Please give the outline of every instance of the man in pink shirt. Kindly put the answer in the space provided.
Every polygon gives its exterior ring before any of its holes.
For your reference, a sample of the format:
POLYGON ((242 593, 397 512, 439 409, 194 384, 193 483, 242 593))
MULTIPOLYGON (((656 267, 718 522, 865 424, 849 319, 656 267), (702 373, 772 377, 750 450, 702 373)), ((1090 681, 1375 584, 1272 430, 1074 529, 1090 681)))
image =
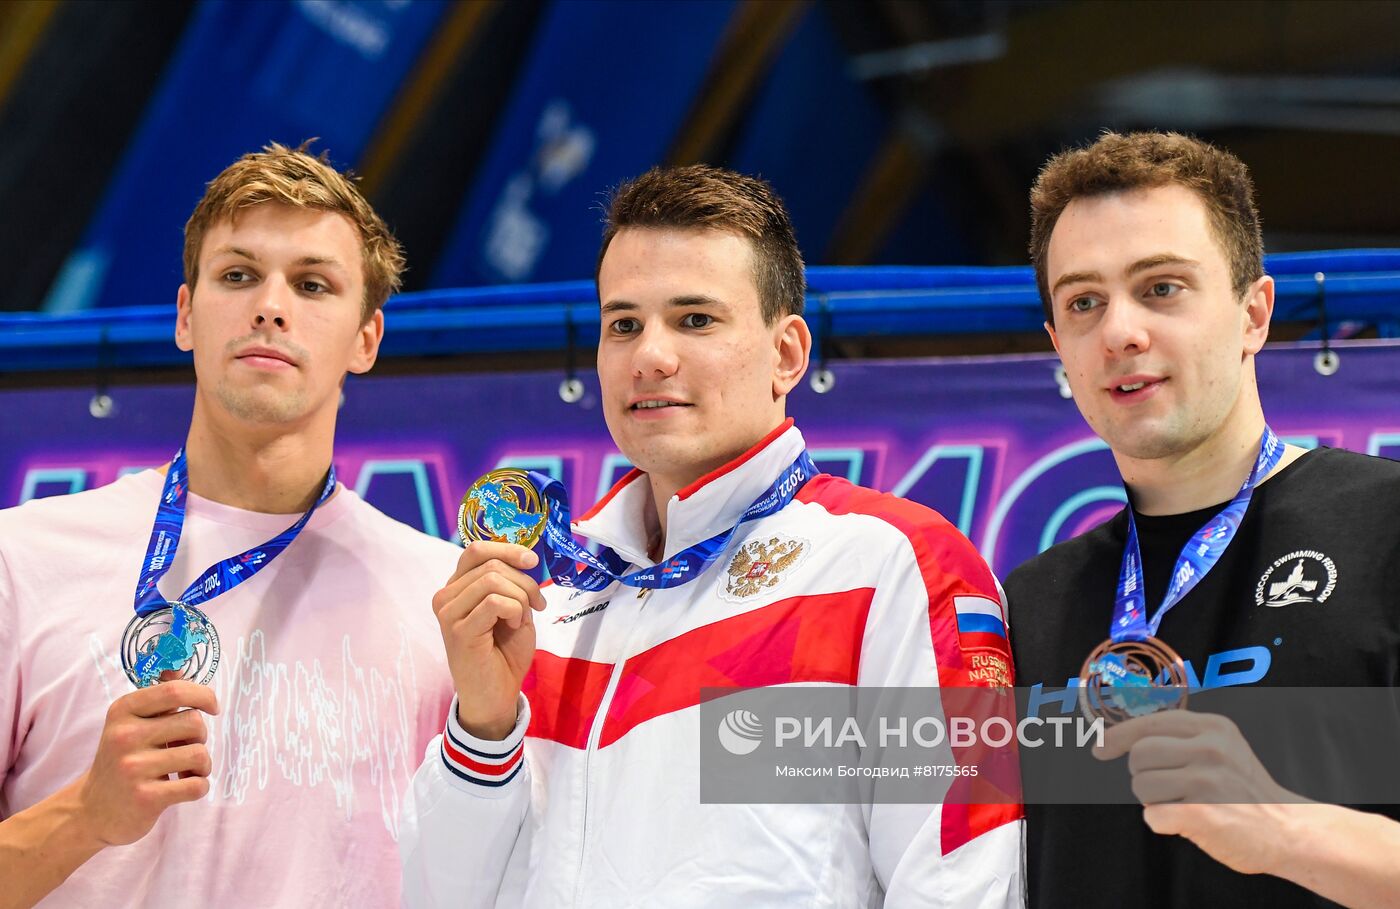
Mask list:
POLYGON ((453 694, 436 626, 422 608, 461 550, 396 523, 335 482, 331 451, 343 378, 372 368, 383 334, 382 304, 397 287, 404 260, 399 245, 354 185, 322 159, 275 144, 235 162, 211 183, 186 227, 185 280, 177 296, 176 342, 194 355, 195 408, 186 444, 166 468, 128 475, 103 488, 0 510, 0 882, 0 906, 369 906, 398 902, 398 803, 453 694))

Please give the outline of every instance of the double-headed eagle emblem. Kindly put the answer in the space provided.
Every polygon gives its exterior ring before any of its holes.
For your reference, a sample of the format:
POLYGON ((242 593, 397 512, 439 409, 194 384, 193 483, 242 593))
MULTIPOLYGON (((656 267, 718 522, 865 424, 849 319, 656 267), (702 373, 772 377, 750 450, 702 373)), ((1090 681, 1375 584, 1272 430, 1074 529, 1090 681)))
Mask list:
POLYGON ((805 552, 806 544, 798 540, 782 539, 775 536, 766 541, 750 541, 740 547, 728 569, 726 588, 728 593, 739 598, 746 598, 757 594, 778 584, 786 571, 795 566, 805 552))

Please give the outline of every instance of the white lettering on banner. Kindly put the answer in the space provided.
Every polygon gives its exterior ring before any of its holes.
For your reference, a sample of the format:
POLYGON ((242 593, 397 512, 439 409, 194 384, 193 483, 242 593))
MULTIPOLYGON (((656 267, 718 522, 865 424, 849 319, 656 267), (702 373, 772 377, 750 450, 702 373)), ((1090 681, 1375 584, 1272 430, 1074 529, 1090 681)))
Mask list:
MULTIPOLYGON (((260 630, 232 642, 212 683, 222 711, 207 720, 212 767, 209 798, 242 804, 250 794, 266 790, 273 780, 300 787, 330 787, 337 807, 348 821, 357 810, 356 798, 377 798, 380 817, 391 836, 397 840, 401 793, 406 791, 422 756, 416 737, 417 674, 406 630, 400 627, 398 651, 391 660, 381 658, 376 666, 358 663, 348 634, 342 638, 339 665, 323 666, 320 660, 275 661, 267 659, 264 635, 260 630)), ((89 634, 88 647, 109 700, 130 690, 116 655, 96 634, 89 634)))
POLYGON ((391 36, 388 27, 353 5, 332 0, 297 0, 296 6, 308 20, 337 40, 353 48, 367 59, 374 60, 382 55, 388 44, 391 36))

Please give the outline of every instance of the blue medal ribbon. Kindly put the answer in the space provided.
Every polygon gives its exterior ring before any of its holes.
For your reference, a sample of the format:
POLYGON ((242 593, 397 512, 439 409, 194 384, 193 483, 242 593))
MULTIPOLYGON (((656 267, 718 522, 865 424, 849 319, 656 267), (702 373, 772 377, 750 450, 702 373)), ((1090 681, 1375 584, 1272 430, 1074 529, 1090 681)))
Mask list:
MULTIPOLYGON (((188 489, 188 479, 185 453, 182 447, 175 456, 168 471, 135 595, 135 612, 141 618, 170 605, 159 592, 157 584, 170 569, 177 550, 184 522, 188 489)), ((330 497, 336 485, 335 469, 332 464, 319 498, 293 525, 268 542, 222 561, 206 569, 178 598, 177 604, 196 606, 235 587, 250 578, 269 563, 297 537, 318 507, 330 497)))
POLYGON ((1167 592, 1161 605, 1151 617, 1147 617, 1141 553, 1131 505, 1128 510, 1129 529, 1120 574, 1110 635, 1114 643, 1126 640, 1139 641, 1155 636, 1165 614, 1185 597, 1218 562, 1237 532, 1256 485, 1281 461, 1285 446, 1266 424, 1254 467, 1235 497, 1214 517, 1191 537, 1177 558, 1167 592))
POLYGON ((776 513, 790 503, 797 493, 819 471, 805 449, 742 515, 733 527, 687 548, 665 562, 625 574, 626 560, 607 547, 596 556, 577 542, 572 534, 568 497, 562 482, 536 472, 528 474, 548 504, 548 515, 542 540, 546 550, 546 562, 551 576, 559 585, 586 591, 600 590, 614 582, 633 587, 652 589, 676 587, 694 580, 724 551, 740 527, 745 523, 776 513))

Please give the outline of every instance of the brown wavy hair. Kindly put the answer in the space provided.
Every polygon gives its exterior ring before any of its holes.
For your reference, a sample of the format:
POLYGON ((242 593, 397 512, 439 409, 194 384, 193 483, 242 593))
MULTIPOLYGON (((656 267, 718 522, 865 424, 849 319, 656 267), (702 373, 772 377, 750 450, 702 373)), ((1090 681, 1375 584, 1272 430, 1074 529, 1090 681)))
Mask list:
POLYGON ((1242 297, 1250 285, 1264 274, 1262 233, 1251 180, 1247 167, 1236 156, 1196 138, 1178 133, 1144 132, 1124 134, 1105 132, 1091 145, 1058 153, 1044 165, 1031 191, 1032 226, 1029 249, 1047 322, 1054 323, 1047 273, 1048 248, 1055 224, 1067 205, 1075 199, 1176 184, 1195 192, 1205 205, 1212 229, 1229 263, 1235 296, 1242 297))

